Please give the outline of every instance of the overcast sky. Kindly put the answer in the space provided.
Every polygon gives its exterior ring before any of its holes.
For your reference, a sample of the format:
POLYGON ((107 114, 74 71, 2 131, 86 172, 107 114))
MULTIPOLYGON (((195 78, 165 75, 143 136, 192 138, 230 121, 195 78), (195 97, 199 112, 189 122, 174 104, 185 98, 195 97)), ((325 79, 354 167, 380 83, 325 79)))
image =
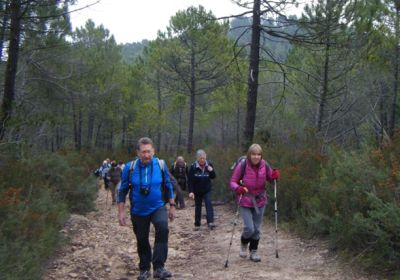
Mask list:
MULTIPOLYGON (((118 43, 126 43, 137 42, 146 39, 156 39, 158 29, 164 31, 169 23, 169 19, 179 10, 183 10, 190 6, 196 6, 201 5, 205 7, 207 11, 211 10, 216 17, 226 16, 243 12, 244 10, 229 0, 158 0, 154 1, 146 0, 100 0, 100 3, 71 14, 71 19, 73 28, 83 26, 88 19, 92 19, 97 25, 103 24, 114 36, 118 43)), ((96 2, 96 0, 78 0, 77 4, 70 9, 73 10, 96 2)))

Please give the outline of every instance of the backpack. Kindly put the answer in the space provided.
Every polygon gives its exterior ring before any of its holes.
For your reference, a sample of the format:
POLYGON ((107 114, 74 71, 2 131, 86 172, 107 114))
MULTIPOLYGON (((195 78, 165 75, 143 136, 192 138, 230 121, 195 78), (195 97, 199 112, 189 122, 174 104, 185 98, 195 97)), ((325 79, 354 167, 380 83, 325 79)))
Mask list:
POLYGON ((246 167, 246 156, 241 156, 231 167, 232 173, 233 175, 233 172, 240 163, 241 169, 241 174, 239 179, 240 185, 242 180, 243 179, 246 167))
MULTIPOLYGON (((240 164, 241 168, 241 174, 239 178, 240 185, 241 183, 242 185, 242 180, 244 176, 246 167, 246 156, 242 156, 231 166, 232 174, 236 167, 236 166, 240 164)), ((266 168, 270 168, 270 166, 266 160, 264 160, 266 165, 266 168)))
POLYGON ((186 176, 186 163, 184 162, 183 164, 175 162, 173 166, 172 172, 175 177, 178 178, 185 178, 186 176))
MULTIPOLYGON (((164 203, 168 203, 169 201, 168 193, 168 189, 166 185, 165 178, 165 161, 163 160, 158 159, 158 163, 160 167, 162 176, 162 180, 161 187, 162 196, 164 203)), ((132 162, 132 163, 128 171, 128 184, 129 182, 128 189, 131 190, 132 188, 132 186, 130 181, 131 173, 134 169, 139 159, 137 158, 135 158, 132 162)))
POLYGON ((100 168, 97 168, 93 173, 95 177, 99 177, 101 175, 101 171, 100 168))

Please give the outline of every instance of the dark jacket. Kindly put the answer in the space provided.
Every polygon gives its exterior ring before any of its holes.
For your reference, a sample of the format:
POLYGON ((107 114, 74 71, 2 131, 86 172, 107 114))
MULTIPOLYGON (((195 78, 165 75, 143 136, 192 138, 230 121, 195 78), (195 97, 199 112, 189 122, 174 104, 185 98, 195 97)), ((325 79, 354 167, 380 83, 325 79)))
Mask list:
POLYGON ((188 169, 185 162, 175 162, 170 168, 170 173, 177 179, 182 179, 186 180, 186 178, 188 174, 188 169))
POLYGON ((120 168, 116 166, 117 167, 111 167, 108 172, 108 176, 110 177, 110 181, 114 184, 118 184, 120 182, 121 178, 121 172, 122 172, 120 168))
POLYGON ((197 161, 196 161, 190 166, 188 178, 188 182, 189 192, 193 192, 195 194, 204 194, 210 191, 212 186, 211 181, 212 178, 213 180, 216 176, 216 174, 213 166, 210 162, 206 161, 204 172, 202 170, 199 165, 197 161), (208 170, 208 166, 210 166, 214 169, 210 172, 208 170))
POLYGON ((170 168, 170 172, 176 179, 180 186, 182 190, 186 190, 188 173, 188 168, 185 162, 184 162, 178 161, 180 162, 175 162, 170 168))

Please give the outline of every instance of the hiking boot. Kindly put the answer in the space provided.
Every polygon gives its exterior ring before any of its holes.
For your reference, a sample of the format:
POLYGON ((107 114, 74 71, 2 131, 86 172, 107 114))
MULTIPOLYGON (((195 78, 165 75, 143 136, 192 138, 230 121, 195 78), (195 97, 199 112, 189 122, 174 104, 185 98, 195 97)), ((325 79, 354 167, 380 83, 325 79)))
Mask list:
POLYGON ((212 230, 217 226, 213 223, 208 223, 208 226, 210 230, 212 230))
POLYGON ((257 250, 251 250, 250 255, 250 260, 252 260, 254 262, 259 262, 261 261, 261 257, 257 254, 257 250))
POLYGON ((239 256, 242 258, 247 258, 247 256, 248 244, 245 244, 241 243, 239 256))
POLYGON ((137 280, 146 280, 151 278, 151 273, 147 270, 142 270, 144 271, 140 271, 140 275, 138 276, 137 280))
POLYGON ((158 278, 163 279, 168 278, 172 276, 171 272, 168 271, 163 267, 159 268, 158 268, 154 270, 153 275, 154 278, 158 278))
POLYGON ((195 225, 194 230, 195 231, 199 231, 200 230, 200 226, 195 225))

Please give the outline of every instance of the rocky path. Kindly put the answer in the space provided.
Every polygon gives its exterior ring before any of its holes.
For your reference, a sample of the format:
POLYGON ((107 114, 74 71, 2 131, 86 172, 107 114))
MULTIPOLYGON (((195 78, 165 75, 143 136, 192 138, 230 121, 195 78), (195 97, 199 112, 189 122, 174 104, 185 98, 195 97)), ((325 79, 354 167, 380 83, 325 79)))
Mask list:
MULTIPOLYGON (((279 258, 275 258, 274 239, 274 226, 268 223, 264 223, 263 234, 259 249, 262 260, 259 264, 246 259, 242 259, 238 257, 241 225, 239 218, 235 231, 228 269, 224 267, 232 231, 234 215, 233 207, 228 205, 215 206, 215 215, 217 228, 211 232, 205 225, 200 231, 193 231, 193 224, 194 208, 190 206, 194 203, 188 202, 188 208, 181 210, 177 210, 177 218, 170 225, 169 257, 165 267, 173 273, 173 279, 266 279, 275 280, 308 279, 313 280, 376 279, 353 272, 350 264, 340 264, 336 258, 330 254, 323 243, 319 242, 303 241, 293 235, 279 231, 279 258)), ((101 189, 97 201, 97 211, 84 216, 72 215, 63 231, 71 241, 48 263, 43 280, 64 279, 136 279, 138 272, 138 260, 133 232, 131 227, 119 227, 117 219, 117 207, 105 203, 107 192, 101 189)))

